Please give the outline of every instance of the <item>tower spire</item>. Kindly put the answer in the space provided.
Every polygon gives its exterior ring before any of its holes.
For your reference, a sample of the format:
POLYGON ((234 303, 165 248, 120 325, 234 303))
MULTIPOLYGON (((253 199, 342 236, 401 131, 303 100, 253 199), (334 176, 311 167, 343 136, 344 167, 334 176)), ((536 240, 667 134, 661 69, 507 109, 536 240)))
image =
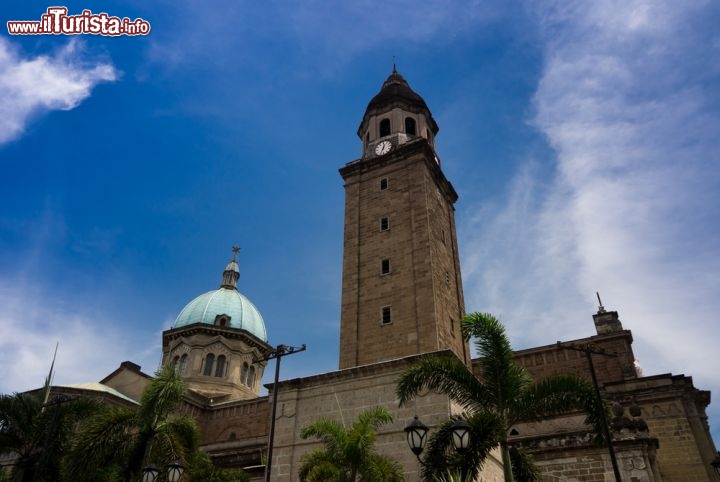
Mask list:
POLYGON ((226 266, 222 277, 221 288, 232 289, 237 289, 237 284, 240 275, 239 268, 237 261, 237 254, 241 249, 237 246, 233 246, 232 250, 233 254, 233 258, 226 266))

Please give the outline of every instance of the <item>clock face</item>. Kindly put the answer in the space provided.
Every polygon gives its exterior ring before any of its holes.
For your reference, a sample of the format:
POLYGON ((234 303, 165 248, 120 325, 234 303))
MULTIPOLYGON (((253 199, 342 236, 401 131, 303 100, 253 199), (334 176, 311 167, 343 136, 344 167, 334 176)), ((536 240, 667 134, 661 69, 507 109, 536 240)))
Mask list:
POLYGON ((389 152, 392 146, 392 144, 388 141, 382 141, 376 145, 375 150, 376 155, 383 155, 389 152))

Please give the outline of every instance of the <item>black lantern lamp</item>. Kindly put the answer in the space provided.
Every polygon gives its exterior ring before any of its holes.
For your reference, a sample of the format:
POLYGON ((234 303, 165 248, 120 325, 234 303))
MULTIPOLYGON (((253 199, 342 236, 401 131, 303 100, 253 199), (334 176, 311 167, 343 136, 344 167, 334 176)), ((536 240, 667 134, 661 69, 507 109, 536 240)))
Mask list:
POLYGON ((454 447, 457 452, 462 453, 468 448, 470 440, 470 425, 462 419, 458 419, 452 426, 452 442, 454 447))
POLYGON ((155 464, 151 464, 142 469, 142 482, 155 482, 156 479, 160 471, 155 464))
MULTIPOLYGON (((167 480, 170 482, 178 482, 181 478, 184 471, 184 467, 178 459, 168 465, 168 471, 167 480)), ((142 482, 155 482, 160 472, 159 468, 154 464, 150 464, 142 469, 142 482)))
POLYGON ((720 451, 718 451, 716 456, 711 463, 715 471, 719 476, 720 474, 720 451))
POLYGON ((415 415, 414 419, 403 429, 406 433, 408 445, 412 451, 418 458, 424 449, 428 428, 415 415))
POLYGON ((168 465, 168 478, 169 482, 178 482, 182 476, 184 471, 184 467, 178 459, 168 465))

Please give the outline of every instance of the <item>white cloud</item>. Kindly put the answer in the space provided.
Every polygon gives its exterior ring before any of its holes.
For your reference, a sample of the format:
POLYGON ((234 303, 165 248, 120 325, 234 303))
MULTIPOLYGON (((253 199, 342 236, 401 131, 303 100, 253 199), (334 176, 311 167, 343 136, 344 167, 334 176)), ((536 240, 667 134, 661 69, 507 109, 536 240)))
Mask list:
MULTIPOLYGON (((39 279, 25 280, 0 278, 0 333, 0 393, 9 393, 23 391, 41 386, 49 370, 56 342, 59 346, 55 368, 54 384, 58 385, 99 381, 118 367, 122 360, 131 360, 140 364, 146 373, 152 373, 160 362, 156 341, 160 334, 140 340, 138 335, 129 334, 115 316, 104 313, 90 302, 79 303, 57 290, 51 293, 42 287, 39 279)), ((27 265, 36 265, 32 260, 27 265)))
POLYGON ((481 219, 462 228, 466 238, 466 287, 470 309, 499 310, 509 325, 511 335, 524 346, 591 334, 594 290, 599 290, 608 309, 618 309, 625 327, 634 330, 636 356, 641 359, 646 374, 668 372, 692 374, 699 388, 718 390, 715 356, 720 340, 713 318, 720 309, 720 236, 720 112, 715 100, 720 72, 716 61, 720 52, 717 29, 710 19, 718 17, 718 7, 708 2, 658 2, 632 1, 590 3, 561 1, 533 6, 543 33, 544 67, 534 100, 536 110, 533 122, 556 152, 557 171, 549 187, 536 185, 526 169, 519 173, 506 201, 482 213, 481 219))
POLYGON ((71 110, 90 95, 92 88, 100 82, 117 80, 118 74, 112 64, 99 62, 88 64, 80 59, 81 43, 74 39, 51 56, 43 55, 28 59, 22 57, 19 51, 6 39, 0 37, 0 144, 13 140, 22 135, 28 122, 33 115, 52 110, 71 110))

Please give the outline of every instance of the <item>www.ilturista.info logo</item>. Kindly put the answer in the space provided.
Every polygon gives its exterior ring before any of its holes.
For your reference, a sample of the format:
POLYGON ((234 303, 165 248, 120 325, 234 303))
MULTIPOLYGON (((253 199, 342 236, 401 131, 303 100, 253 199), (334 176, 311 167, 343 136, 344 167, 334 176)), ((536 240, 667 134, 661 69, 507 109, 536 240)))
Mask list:
POLYGON ((150 31, 150 23, 140 18, 133 20, 111 16, 105 13, 94 14, 88 9, 83 10, 80 15, 67 15, 67 7, 48 7, 47 12, 42 15, 40 21, 7 21, 9 35, 42 35, 46 34, 65 35, 91 34, 98 35, 114 36, 127 35, 131 36, 138 35, 147 35, 150 31))

